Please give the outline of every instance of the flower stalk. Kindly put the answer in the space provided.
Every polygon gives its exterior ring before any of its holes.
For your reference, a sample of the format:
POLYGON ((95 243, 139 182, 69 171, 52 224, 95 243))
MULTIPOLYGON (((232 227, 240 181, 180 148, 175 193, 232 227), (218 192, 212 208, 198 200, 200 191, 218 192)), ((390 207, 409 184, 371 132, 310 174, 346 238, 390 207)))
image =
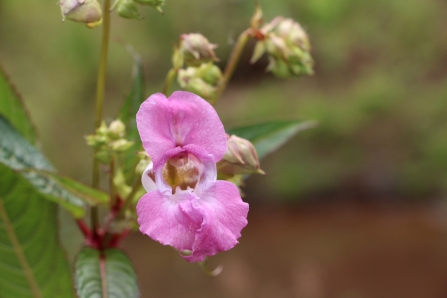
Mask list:
POLYGON ((162 91, 162 93, 166 96, 168 95, 169 89, 179 69, 171 68, 166 76, 162 91))
MULTIPOLYGON (((103 116, 103 107, 105 91, 106 70, 107 66, 108 49, 110 28, 110 0, 104 0, 102 35, 100 55, 100 61, 98 71, 97 83, 96 90, 96 104, 95 129, 98 129, 100 127, 103 116)), ((94 188, 98 188, 100 179, 100 174, 99 161, 94 158, 93 162, 92 185, 94 188)), ((99 223, 98 207, 91 207, 91 225, 94 232, 99 228, 99 223)))
POLYGON ((233 50, 231 54, 228 62, 226 66, 220 83, 216 90, 215 96, 211 104, 215 104, 220 97, 222 93, 225 89, 233 74, 240 59, 242 53, 248 41, 251 36, 252 29, 250 28, 241 33, 233 50))

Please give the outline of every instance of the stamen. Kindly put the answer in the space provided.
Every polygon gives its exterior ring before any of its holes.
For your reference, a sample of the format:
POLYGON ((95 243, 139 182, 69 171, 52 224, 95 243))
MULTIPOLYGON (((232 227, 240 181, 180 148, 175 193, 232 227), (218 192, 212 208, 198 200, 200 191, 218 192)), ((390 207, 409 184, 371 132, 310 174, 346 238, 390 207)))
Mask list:
POLYGON ((165 165, 163 169, 163 177, 167 183, 171 186, 173 194, 178 186, 182 190, 186 190, 190 188, 194 189, 199 179, 200 172, 191 158, 189 158, 187 153, 183 152, 171 158, 165 165))

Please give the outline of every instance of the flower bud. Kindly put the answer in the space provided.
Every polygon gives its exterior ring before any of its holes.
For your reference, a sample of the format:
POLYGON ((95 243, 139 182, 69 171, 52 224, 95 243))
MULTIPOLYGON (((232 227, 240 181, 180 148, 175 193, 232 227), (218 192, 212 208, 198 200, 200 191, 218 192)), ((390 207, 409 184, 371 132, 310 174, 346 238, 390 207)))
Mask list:
POLYGON ((219 174, 223 174, 228 176, 232 176, 240 174, 250 174, 255 173, 264 174, 264 172, 260 169, 260 165, 257 154, 256 150, 251 142, 245 139, 232 135, 231 137, 227 136, 228 137, 227 144, 227 150, 222 160, 218 162, 217 167, 219 174))
POLYGON ((180 69, 178 75, 178 81, 181 87, 187 91, 193 92, 206 99, 210 99, 214 98, 217 87, 222 77, 222 74, 219 68, 215 65, 211 63, 206 63, 208 64, 203 64, 199 67, 189 67, 186 69, 180 69))
POLYGON ((313 60, 310 54, 311 48, 307 34, 298 23, 291 19, 286 19, 279 17, 260 29, 263 35, 263 39, 258 41, 253 55, 251 61, 253 63, 259 59, 265 51, 269 54, 269 65, 267 70, 273 72, 276 76, 284 78, 304 74, 310 75, 313 74, 313 60))
POLYGON ((138 7, 136 3, 132 0, 117 0, 117 1, 113 6, 114 9, 116 6, 117 12, 117 14, 123 18, 130 19, 140 19, 140 17, 138 11, 138 7))
POLYGON ((133 144, 133 142, 131 142, 125 139, 118 139, 110 144, 111 146, 112 151, 118 152, 122 152, 125 151, 130 148, 133 144))
POLYGON ((164 4, 165 0, 133 0, 138 4, 143 5, 147 5, 152 7, 159 11, 160 13, 164 13, 163 12, 161 8, 164 4))
POLYGON ((141 176, 144 172, 151 161, 151 160, 148 154, 144 151, 139 151, 141 152, 137 152, 137 156, 141 159, 140 160, 136 167, 135 172, 137 176, 141 176))
POLYGON ((187 66, 200 66, 201 64, 215 61, 219 61, 214 52, 214 49, 218 46, 210 43, 203 35, 195 33, 185 34, 181 35, 181 49, 184 54, 184 61, 187 66))
POLYGON ((118 139, 123 137, 125 132, 125 126, 122 121, 118 119, 119 120, 115 120, 109 124, 108 131, 108 136, 113 139, 118 139))
POLYGON ((100 4, 97 0, 60 0, 60 3, 63 20, 68 19, 73 21, 78 22, 86 23, 88 26, 93 27, 92 24, 99 25, 101 21, 102 17, 102 12, 100 4))

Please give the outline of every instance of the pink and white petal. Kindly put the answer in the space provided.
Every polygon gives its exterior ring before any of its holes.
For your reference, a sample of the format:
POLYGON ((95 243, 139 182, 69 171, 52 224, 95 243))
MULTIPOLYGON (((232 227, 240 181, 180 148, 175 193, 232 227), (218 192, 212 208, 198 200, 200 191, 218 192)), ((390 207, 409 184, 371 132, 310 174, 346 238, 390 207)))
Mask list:
POLYGON ((159 191, 153 191, 144 195, 138 202, 137 207, 138 222, 140 226, 140 231, 148 236, 164 245, 169 245, 181 250, 192 250, 192 246, 194 242, 196 230, 200 228, 201 220, 197 221, 191 218, 186 212, 190 210, 191 201, 197 200, 191 192, 179 192, 179 194, 169 196, 161 194, 159 191))
POLYGON ((208 153, 213 155, 216 162, 222 158, 227 149, 225 132, 222 124, 216 112, 212 106, 203 99, 193 93, 181 91, 176 91, 168 99, 162 94, 155 94, 150 97, 141 105, 137 115, 137 125, 143 145, 145 149, 151 157, 156 165, 162 157, 165 151, 176 147, 190 144, 194 144, 203 147, 208 153))
POLYGON ((203 261, 205 256, 211 256, 217 253, 231 249, 238 243, 237 239, 241 236, 241 231, 247 224, 247 216, 249 207, 247 203, 243 202, 240 196, 239 191, 235 185, 226 181, 218 181, 211 184, 211 186, 199 195, 200 200, 196 201, 194 207, 203 215, 203 220, 200 228, 196 233, 194 244, 192 246, 192 255, 183 257, 190 262, 203 261))
POLYGON ((155 173, 154 175, 153 168, 153 164, 151 161, 149 164, 143 172, 141 181, 143 186, 146 191, 146 192, 150 192, 158 189, 158 188, 154 180, 153 180, 155 173))

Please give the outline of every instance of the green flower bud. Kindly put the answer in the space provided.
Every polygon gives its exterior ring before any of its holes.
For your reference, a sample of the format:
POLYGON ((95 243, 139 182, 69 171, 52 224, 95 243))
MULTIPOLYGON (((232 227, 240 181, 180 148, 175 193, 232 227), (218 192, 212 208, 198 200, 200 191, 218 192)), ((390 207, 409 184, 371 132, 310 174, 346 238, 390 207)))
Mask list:
POLYGON ((250 174, 254 173, 265 174, 260 168, 260 164, 258 158, 256 150, 251 142, 245 139, 233 135, 230 137, 228 137, 227 144, 227 151, 221 161, 217 162, 217 167, 219 174, 228 176, 232 176, 242 174, 250 174))
POLYGON ((181 87, 187 91, 195 93, 204 98, 208 100, 215 97, 215 92, 220 81, 222 77, 222 74, 219 68, 211 63, 206 63, 208 64, 203 64, 199 67, 189 67, 186 69, 180 69, 178 75, 178 81, 181 87))
POLYGON ((102 19, 102 12, 100 4, 97 0, 60 0, 60 5, 62 14, 63 22, 66 19, 73 20, 71 21, 86 23, 88 27, 92 27, 96 26, 100 24, 102 19))
POLYGON ((113 6, 114 9, 116 6, 117 12, 117 14, 122 17, 128 19, 140 19, 140 16, 138 12, 138 7, 136 3, 132 0, 117 0, 117 1, 113 6))
POLYGON ((162 9, 161 8, 164 4, 165 0, 133 0, 138 4, 143 5, 147 5, 152 7, 156 9, 161 13, 163 13, 162 9))
POLYGON ((253 55, 251 61, 253 63, 259 59, 265 51, 269 54, 269 65, 267 70, 273 72, 276 76, 284 78, 305 74, 309 75, 313 74, 313 60, 310 54, 311 48, 307 34, 298 23, 291 19, 286 19, 278 17, 260 29, 264 39, 258 41, 253 55))
POLYGON ((209 100, 215 97, 215 94, 216 88, 209 84, 204 81, 203 79, 199 78, 194 78, 190 80, 189 80, 185 87, 184 88, 185 90, 196 94, 207 100, 209 100))
POLYGON ((118 119, 111 122, 108 128, 108 136, 113 139, 118 139, 123 137, 125 132, 125 126, 122 121, 118 119))
POLYGON ((110 144, 111 148, 114 152, 123 152, 129 149, 133 144, 133 142, 131 142, 125 139, 118 139, 110 144))
POLYGON ((184 61, 187 66, 200 66, 201 64, 215 61, 219 61, 214 52, 214 49, 218 46, 210 43, 203 35, 195 33, 191 34, 185 34, 181 35, 181 43, 180 47, 184 55, 184 61))
POLYGON ((113 182, 116 192, 121 196, 119 197, 125 198, 130 192, 131 191, 131 187, 126 184, 125 176, 124 175, 122 169, 117 169, 113 178, 113 182))
POLYGON ((205 82, 214 86, 215 86, 219 83, 222 78, 222 73, 219 67, 211 63, 207 63, 209 64, 202 64, 198 69, 197 73, 205 82))
POLYGON ((111 153, 106 149, 98 151, 95 155, 95 157, 100 163, 105 164, 109 164, 111 160, 111 153))

